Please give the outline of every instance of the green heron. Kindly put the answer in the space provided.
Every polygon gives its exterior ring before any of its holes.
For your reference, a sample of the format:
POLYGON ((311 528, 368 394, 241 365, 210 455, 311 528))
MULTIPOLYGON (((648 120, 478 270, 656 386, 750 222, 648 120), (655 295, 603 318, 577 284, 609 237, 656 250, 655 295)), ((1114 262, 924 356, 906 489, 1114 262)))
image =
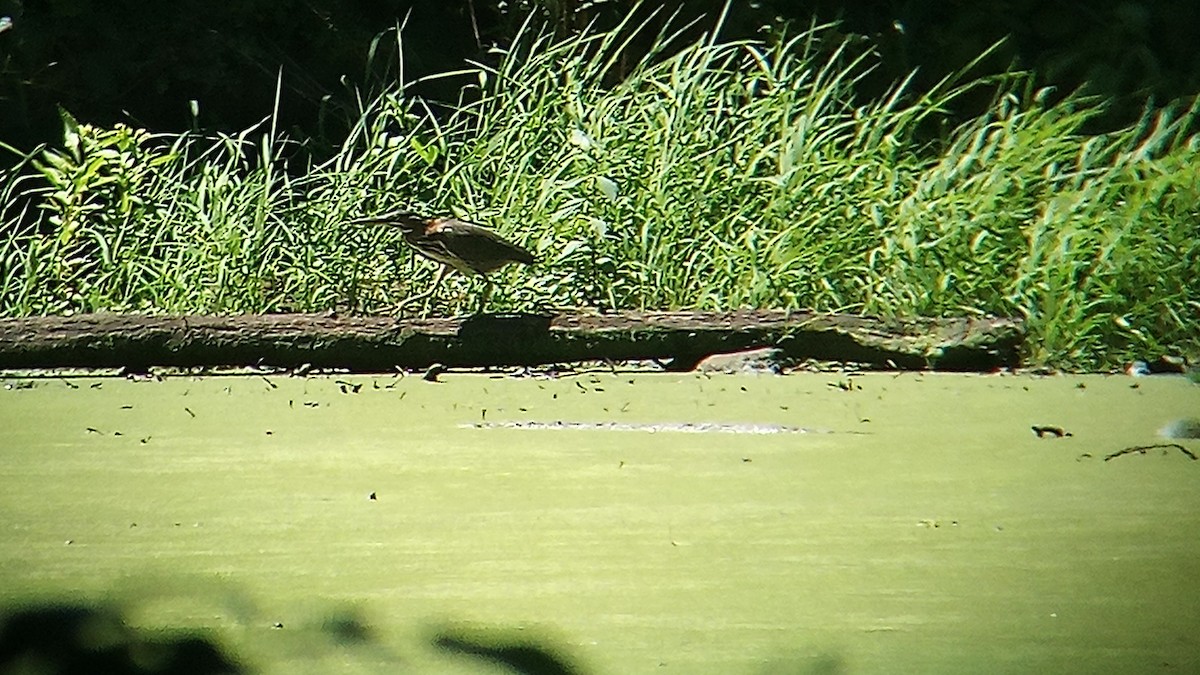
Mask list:
POLYGON ((535 264, 535 256, 522 247, 503 238, 490 229, 449 217, 426 217, 407 210, 395 210, 379 215, 352 220, 351 224, 372 224, 385 225, 399 228, 405 241, 419 253, 444 265, 428 291, 409 300, 423 299, 434 293, 450 267, 468 276, 479 275, 484 277, 485 289, 480 305, 482 311, 491 293, 491 281, 486 276, 510 263, 535 264))

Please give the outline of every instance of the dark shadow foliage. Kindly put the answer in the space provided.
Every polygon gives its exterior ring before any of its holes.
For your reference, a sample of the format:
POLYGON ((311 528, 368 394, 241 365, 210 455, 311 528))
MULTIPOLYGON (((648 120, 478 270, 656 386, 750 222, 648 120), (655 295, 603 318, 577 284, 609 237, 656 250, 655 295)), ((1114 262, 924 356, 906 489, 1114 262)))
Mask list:
POLYGON ((478 659, 523 675, 578 675, 583 672, 554 649, 544 644, 537 644, 532 641, 511 639, 502 636, 484 635, 464 635, 453 633, 441 633, 433 639, 433 645, 448 653, 478 659))
MULTIPOLYGON (((179 132, 195 126, 208 130, 239 131, 273 111, 277 77, 281 85, 278 126, 311 143, 309 152, 324 155, 357 119, 353 89, 374 92, 400 74, 393 29, 403 22, 403 80, 462 68, 465 59, 494 61, 493 46, 504 46, 529 14, 564 33, 614 25, 638 5, 645 14, 663 5, 656 20, 661 27, 678 10, 675 27, 697 16, 716 17, 725 0, 688 0, 679 3, 569 0, 458 0, 436 3, 413 0, 307 0, 297 3, 251 0, 235 3, 129 0, 0 0, 0 17, 8 17, 0 38, 0 141, 27 151, 39 142, 58 142, 61 130, 55 106, 63 106, 83 121, 108 126, 119 121, 156 131, 179 132), (192 117, 190 101, 197 101, 199 117, 192 117)), ((982 70, 999 73, 1013 65, 1036 72, 1039 85, 1054 85, 1063 96, 1082 86, 1112 102, 1108 126, 1133 120, 1148 97, 1162 103, 1200 90, 1200 6, 1191 0, 1131 0, 1119 3, 1016 1, 1001 3, 933 3, 916 0, 731 0, 721 38, 759 36, 764 27, 840 20, 844 34, 880 52, 880 65, 862 85, 865 95, 874 95, 915 69, 918 90, 957 70, 1000 39, 1007 40, 982 70)), ((445 101, 455 100, 462 81, 434 80, 407 92, 445 101)), ((711 20, 696 25, 695 34, 711 25, 711 20)), ((638 60, 636 40, 628 59, 638 60)))
POLYGON ((44 675, 196 675, 236 674, 246 672, 213 642, 197 635, 185 634, 167 638, 159 636, 149 638, 129 628, 116 610, 69 604, 47 604, 11 609, 0 615, 0 674, 34 672, 44 675))

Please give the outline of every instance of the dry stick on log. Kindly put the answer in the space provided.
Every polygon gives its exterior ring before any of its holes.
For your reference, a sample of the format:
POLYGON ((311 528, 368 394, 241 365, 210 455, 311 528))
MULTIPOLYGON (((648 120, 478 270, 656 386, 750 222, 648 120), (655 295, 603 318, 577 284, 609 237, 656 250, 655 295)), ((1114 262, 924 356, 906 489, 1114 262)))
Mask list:
POLYGON ((1105 457, 1104 461, 1108 461, 1127 454, 1146 454, 1147 450, 1158 449, 1177 449, 1192 460, 1200 459, 1198 456, 1182 445, 1174 443, 1165 443, 1140 446, 1131 446, 1111 454, 1105 457))
POLYGON ((317 315, 266 315, 169 317, 122 314, 0 319, 0 368, 199 366, 311 366, 377 372, 394 368, 424 369, 437 362, 449 367, 536 365, 581 361, 670 359, 674 369, 687 370, 705 356, 769 346, 781 349, 788 358, 851 362, 882 368, 980 371, 1017 365, 1024 334, 1021 321, 1007 318, 894 319, 761 310, 720 313, 656 312, 484 315, 454 319, 411 319, 317 315))

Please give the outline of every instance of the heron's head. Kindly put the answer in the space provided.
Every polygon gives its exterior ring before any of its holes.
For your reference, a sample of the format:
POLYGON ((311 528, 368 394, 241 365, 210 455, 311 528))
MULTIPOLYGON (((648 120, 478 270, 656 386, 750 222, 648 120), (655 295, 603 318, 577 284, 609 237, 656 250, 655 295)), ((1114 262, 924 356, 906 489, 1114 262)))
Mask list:
POLYGON ((357 219, 350 221, 351 224, 360 225, 385 225, 399 228, 407 232, 423 231, 430 219, 415 212, 404 209, 398 209, 377 215, 357 219))

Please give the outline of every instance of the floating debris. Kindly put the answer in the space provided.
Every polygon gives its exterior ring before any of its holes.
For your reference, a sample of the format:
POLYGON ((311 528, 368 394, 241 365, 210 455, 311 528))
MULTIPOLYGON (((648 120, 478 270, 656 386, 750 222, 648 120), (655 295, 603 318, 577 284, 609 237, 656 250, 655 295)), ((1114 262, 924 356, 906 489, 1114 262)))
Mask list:
POLYGON ((1148 445, 1128 447, 1104 457, 1105 462, 1112 460, 1125 455, 1134 454, 1146 455, 1149 450, 1157 449, 1161 449, 1164 456, 1168 454, 1168 450, 1175 449, 1193 461, 1200 460, 1198 456, 1183 445, 1175 443, 1161 443, 1148 445))
POLYGON ((563 421, 547 422, 526 421, 528 422, 505 422, 464 424, 459 426, 466 428, 495 429, 556 430, 626 431, 655 432, 747 434, 759 435, 791 433, 811 433, 811 429, 783 425, 763 424, 683 423, 646 423, 642 424, 610 422, 567 422, 563 421))
POLYGON ((1072 433, 1056 426, 1042 425, 1034 425, 1031 428, 1038 438, 1042 438, 1048 436, 1059 438, 1066 437, 1073 437, 1072 433))

